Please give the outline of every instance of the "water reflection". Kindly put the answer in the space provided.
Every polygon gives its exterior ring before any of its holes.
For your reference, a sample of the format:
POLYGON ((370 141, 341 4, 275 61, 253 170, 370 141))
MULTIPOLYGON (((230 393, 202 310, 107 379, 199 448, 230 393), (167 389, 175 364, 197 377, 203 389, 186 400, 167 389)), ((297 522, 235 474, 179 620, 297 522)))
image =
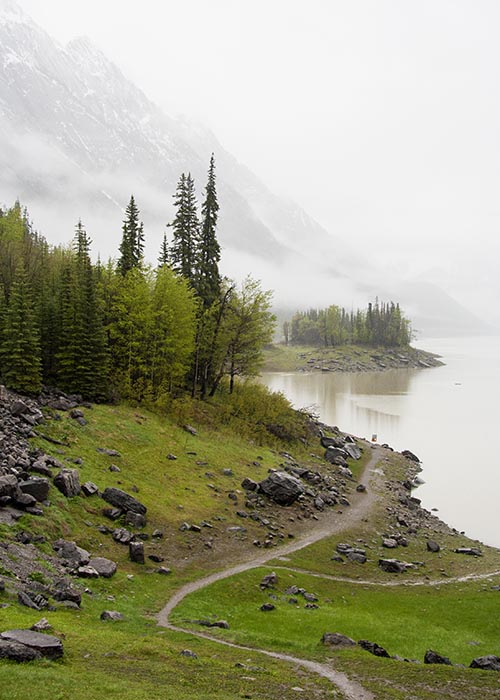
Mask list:
POLYGON ((283 392, 296 408, 313 408, 322 421, 358 436, 370 438, 375 433, 380 443, 388 443, 397 450, 410 449, 422 459, 426 484, 420 488, 418 494, 426 508, 437 507, 442 518, 456 528, 493 545, 500 546, 500 514, 497 505, 497 495, 500 489, 500 471, 494 458, 494 437, 498 431, 498 397, 500 393, 500 338, 450 339, 423 343, 424 347, 443 355, 446 365, 438 368, 417 370, 413 369, 352 374, 330 373, 265 373, 261 379, 271 390, 283 392))
POLYGON ((389 436, 396 434, 399 422, 408 409, 408 398, 412 391, 412 385, 419 370, 409 369, 407 370, 390 370, 386 372, 370 372, 354 374, 328 373, 265 373, 261 379, 271 390, 283 392, 296 408, 305 408, 319 414, 324 422, 333 425, 339 425, 344 429, 361 431, 361 436, 370 436, 374 433, 389 436))

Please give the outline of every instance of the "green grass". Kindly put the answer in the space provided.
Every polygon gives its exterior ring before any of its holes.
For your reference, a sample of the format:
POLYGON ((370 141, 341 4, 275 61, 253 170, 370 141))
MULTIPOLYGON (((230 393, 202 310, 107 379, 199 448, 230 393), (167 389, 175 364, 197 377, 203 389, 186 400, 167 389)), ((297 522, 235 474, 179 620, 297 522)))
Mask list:
POLYGON ((332 652, 319 643, 324 632, 339 632, 355 639, 368 639, 382 645, 393 655, 422 660, 426 650, 432 648, 451 658, 454 663, 469 664, 473 657, 500 652, 498 637, 498 592, 490 590, 491 583, 448 584, 437 587, 407 587, 387 588, 327 580, 293 572, 277 570, 279 583, 275 590, 260 591, 258 584, 270 569, 258 569, 215 584, 186 598, 175 611, 173 619, 179 624, 186 620, 209 618, 213 616, 227 620, 231 630, 219 632, 219 636, 253 646, 273 649, 315 658, 327 656, 332 652), (290 605, 285 589, 294 584, 319 597, 318 610, 305 609, 303 596, 293 596, 299 603, 290 605), (277 608, 269 612, 261 612, 260 605, 271 601, 277 608))
MULTIPOLYGON (((80 582, 92 591, 83 595, 81 611, 62 609, 37 613, 18 605, 8 591, 0 594, 0 603, 11 604, 0 611, 2 629, 29 627, 45 614, 58 635, 64 636, 65 656, 58 662, 37 662, 27 666, 0 661, 0 687, 7 700, 29 700, 35 687, 38 700, 80 700, 103 696, 128 700, 159 698, 189 700, 250 698, 285 700, 298 697, 342 698, 328 681, 256 653, 227 648, 189 634, 179 634, 157 627, 155 617, 173 592, 185 583, 230 564, 254 551, 251 542, 266 530, 251 520, 236 517, 236 510, 246 508, 240 484, 245 475, 258 481, 283 463, 282 451, 290 452, 302 465, 322 469, 320 460, 310 456, 322 452, 317 439, 303 444, 297 437, 303 429, 303 418, 288 415, 282 397, 276 403, 247 387, 223 408, 220 403, 184 405, 176 420, 129 406, 97 406, 84 412, 89 424, 82 427, 67 417, 43 425, 42 431, 68 444, 60 447, 39 438, 34 443, 70 467, 78 457, 81 482, 92 480, 102 489, 113 485, 133 494, 148 506, 147 534, 160 527, 165 533, 163 540, 146 540, 146 554, 161 554, 172 571, 170 577, 154 573, 158 565, 147 560, 146 566, 130 563, 127 549, 96 529, 99 524, 114 525, 102 515, 103 501, 96 497, 67 499, 52 487, 44 518, 25 515, 12 528, 1 526, 0 537, 8 541, 19 529, 48 538, 40 552, 53 555, 51 542, 60 536, 75 540, 94 555, 107 556, 118 563, 118 573, 111 579, 80 582), (179 532, 182 521, 198 524, 205 519, 214 526, 199 533, 179 532), (118 610, 126 616, 121 623, 104 623, 98 618, 104 609, 118 610), (268 426, 282 426, 294 437, 291 443, 281 442, 268 426), (97 452, 97 447, 117 449, 121 457, 108 457, 97 452), (227 528, 244 524, 247 535, 232 535, 227 528), (199 430, 194 437, 179 426, 187 421, 199 430), (198 654, 198 659, 188 659, 179 653, 188 647, 198 654), (112 462, 122 471, 109 472, 112 462), (230 491, 238 496, 236 502, 228 498, 230 491)), ((375 658, 360 649, 335 653, 319 644, 324 631, 340 631, 356 638, 366 637, 386 647, 390 653, 421 658, 428 645, 464 664, 482 653, 500 653, 496 622, 499 594, 490 590, 491 582, 448 585, 437 588, 383 588, 316 578, 277 567, 295 567, 337 576, 383 582, 394 578, 380 571, 375 563, 381 554, 425 561, 423 569, 398 577, 402 581, 463 574, 500 569, 500 551, 487 548, 482 559, 454 555, 451 547, 471 544, 466 538, 448 535, 438 556, 425 553, 425 530, 412 540, 409 548, 390 553, 380 548, 380 537, 389 523, 385 502, 348 533, 316 543, 281 560, 278 547, 273 565, 278 573, 277 610, 265 614, 258 609, 270 596, 257 587, 268 567, 229 579, 187 598, 173 613, 177 621, 213 616, 229 620, 232 629, 213 633, 246 645, 286 651, 302 657, 329 659, 373 690, 377 699, 444 697, 450 692, 464 700, 490 699, 489 690, 498 679, 497 674, 411 666, 375 658), (365 565, 331 562, 337 541, 366 542, 370 561, 365 565), (302 598, 298 607, 289 604, 283 592, 292 582, 319 595, 319 610, 305 610, 302 598), (469 683, 477 695, 466 695, 460 683, 469 683), (429 683, 442 694, 428 694, 429 683)), ((404 479, 407 463, 395 454, 383 465, 386 475, 375 488, 383 495, 386 479, 404 479)), ((274 508, 273 516, 282 531, 307 529, 306 521, 288 521, 300 510, 274 508)), ((52 572, 39 557, 33 583, 49 578, 52 572)), ((357 477, 372 454, 367 446, 360 461, 350 465, 357 477)), ((9 590, 13 578, 7 566, 2 575, 9 590)), ((338 517, 334 510, 319 517, 338 517)))

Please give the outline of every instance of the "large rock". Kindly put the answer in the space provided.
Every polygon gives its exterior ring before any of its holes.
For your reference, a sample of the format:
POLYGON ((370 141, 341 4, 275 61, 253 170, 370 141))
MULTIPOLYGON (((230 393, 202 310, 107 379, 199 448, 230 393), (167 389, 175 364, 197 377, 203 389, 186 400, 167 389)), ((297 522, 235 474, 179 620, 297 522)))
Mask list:
POLYGON ((49 492, 50 485, 48 480, 43 478, 35 478, 22 481, 20 481, 18 485, 20 490, 25 494, 28 494, 32 496, 39 502, 43 502, 47 500, 49 492))
POLYGON ((263 493, 280 505, 286 506, 294 503, 297 499, 305 491, 304 487, 299 479, 285 472, 279 471, 270 473, 267 478, 259 483, 259 491, 263 493))
POLYGON ((144 542, 132 541, 129 544, 129 556, 131 561, 136 563, 143 564, 145 563, 144 546, 144 542))
POLYGON ((146 514, 147 510, 146 506, 130 495, 120 489, 113 487, 108 487, 103 492, 102 497, 104 500, 112 505, 125 511, 131 511, 142 515, 146 514))
POLYGON ((106 621, 120 621, 124 619, 124 615, 121 613, 117 611, 110 611, 106 610, 101 613, 100 618, 101 620, 106 621))
POLYGON ((96 557, 89 560, 89 566, 96 570, 99 576, 106 578, 112 577, 116 572, 117 568, 117 564, 113 561, 106 558, 100 557, 96 557))
POLYGON ((62 494, 69 498, 74 497, 79 495, 81 490, 79 474, 78 470, 74 469, 69 469, 63 468, 54 478, 54 484, 62 494))
POLYGON ((470 668, 474 668, 478 669, 500 671, 500 657, 493 655, 485 655, 487 656, 478 657, 473 660, 470 665, 470 668))
POLYGON ((367 640, 359 640, 358 645, 365 650, 376 656, 386 658, 390 658, 389 653, 381 646, 375 642, 371 642, 367 640))
POLYGON ((339 647, 353 646, 357 643, 355 641, 347 636, 340 633, 331 633, 327 632, 323 634, 321 641, 324 645, 339 647))
POLYGON ((452 665, 452 664, 449 658, 445 657, 438 653, 432 650, 427 650, 424 656, 424 664, 435 664, 452 665))
POLYGON ((404 562, 394 559, 379 559, 378 566, 383 570, 390 573, 403 573, 406 569, 408 565, 404 562))
POLYGON ((361 457, 361 452, 360 448, 356 445, 351 443, 346 443, 344 447, 344 448, 347 453, 352 459, 359 460, 361 457))
POLYGON ((335 447, 328 447, 325 452, 324 456, 327 461, 334 464, 338 464, 337 458, 340 458, 345 461, 349 455, 344 449, 335 447))
POLYGON ((26 662, 41 658, 40 652, 32 648, 14 641, 4 639, 0 639, 0 659, 5 658, 20 662, 26 662))
POLYGON ((53 543, 53 547, 60 557, 68 561, 74 567, 82 566, 88 564, 90 559, 90 555, 88 551, 76 545, 76 543, 72 541, 68 541, 60 539, 53 543))
POLYGON ((61 640, 54 636, 36 632, 29 630, 15 629, 1 633, 0 637, 5 640, 16 642, 25 645, 38 652, 41 656, 52 659, 60 658, 63 654, 63 646, 61 640))
POLYGON ((74 588, 64 580, 62 580, 57 583, 55 588, 52 592, 52 596, 56 601, 61 602, 70 602, 76 604, 79 608, 81 604, 82 595, 80 591, 74 588))
POLYGON ((0 497, 12 497, 17 491, 18 487, 18 483, 16 477, 12 474, 8 474, 0 477, 0 497))

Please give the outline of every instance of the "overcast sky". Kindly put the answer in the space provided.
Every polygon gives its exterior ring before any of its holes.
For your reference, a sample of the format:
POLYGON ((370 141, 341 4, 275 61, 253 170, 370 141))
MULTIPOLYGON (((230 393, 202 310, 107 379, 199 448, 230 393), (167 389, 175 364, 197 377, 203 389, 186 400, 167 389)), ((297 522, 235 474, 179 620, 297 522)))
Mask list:
POLYGON ((63 43, 80 34, 87 35, 156 102, 171 114, 184 113, 210 126, 224 146, 276 191, 294 199, 328 229, 362 247, 365 252, 402 270, 436 279, 459 296, 478 292, 478 280, 495 285, 500 249, 500 163, 499 154, 500 96, 500 3, 496 0, 187 0, 87 0, 83 3, 54 0, 17 0, 36 21, 63 43))

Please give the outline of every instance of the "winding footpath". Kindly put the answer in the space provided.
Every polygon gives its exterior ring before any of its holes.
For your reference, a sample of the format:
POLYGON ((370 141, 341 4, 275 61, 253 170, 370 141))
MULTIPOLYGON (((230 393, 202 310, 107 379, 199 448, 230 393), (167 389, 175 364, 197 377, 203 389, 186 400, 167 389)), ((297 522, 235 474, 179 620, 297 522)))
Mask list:
MULTIPOLYGON (((294 664, 328 679, 341 691, 346 700, 373 700, 373 694, 358 683, 348 678, 346 674, 336 670, 328 663, 316 662, 282 653, 237 644, 212 636, 208 633, 180 627, 170 622, 169 615, 186 596, 216 582, 264 565, 271 560, 293 553, 322 539, 348 530, 368 514, 378 497, 371 486, 377 476, 383 474, 377 465, 385 455, 383 448, 371 446, 373 452, 359 480, 369 486, 366 492, 353 494, 351 507, 343 512, 342 517, 337 517, 325 523, 318 523, 304 536, 275 550, 268 550, 256 556, 252 555, 246 560, 236 565, 186 584, 174 593, 157 617, 158 624, 173 631, 199 637, 229 647, 263 655, 294 664)), ((291 571, 329 580, 349 582, 356 585, 399 586, 443 585, 474 580, 483 580, 500 573, 500 571, 428 581, 394 581, 386 582, 363 580, 356 580, 283 566, 275 566, 274 569, 291 571)))
MULTIPOLYGON (((248 647, 212 637, 206 633, 185 629, 171 623, 169 617, 174 608, 188 595, 215 582, 263 565, 269 561, 292 553, 310 545, 326 537, 348 530, 368 513, 377 498, 372 489, 368 488, 367 492, 353 495, 351 507, 343 512, 342 516, 314 528, 301 538, 281 547, 278 553, 274 550, 270 550, 230 568, 214 573, 185 585, 175 592, 157 616, 158 624, 173 631, 186 633, 237 649, 264 654, 270 657, 295 664, 329 679, 344 695, 347 700, 373 700, 373 695, 358 683, 349 679, 344 673, 334 670, 327 664, 294 657, 286 654, 248 647)), ((384 450, 374 446, 373 452, 359 480, 369 487, 376 473, 374 469, 384 454, 384 450)))

